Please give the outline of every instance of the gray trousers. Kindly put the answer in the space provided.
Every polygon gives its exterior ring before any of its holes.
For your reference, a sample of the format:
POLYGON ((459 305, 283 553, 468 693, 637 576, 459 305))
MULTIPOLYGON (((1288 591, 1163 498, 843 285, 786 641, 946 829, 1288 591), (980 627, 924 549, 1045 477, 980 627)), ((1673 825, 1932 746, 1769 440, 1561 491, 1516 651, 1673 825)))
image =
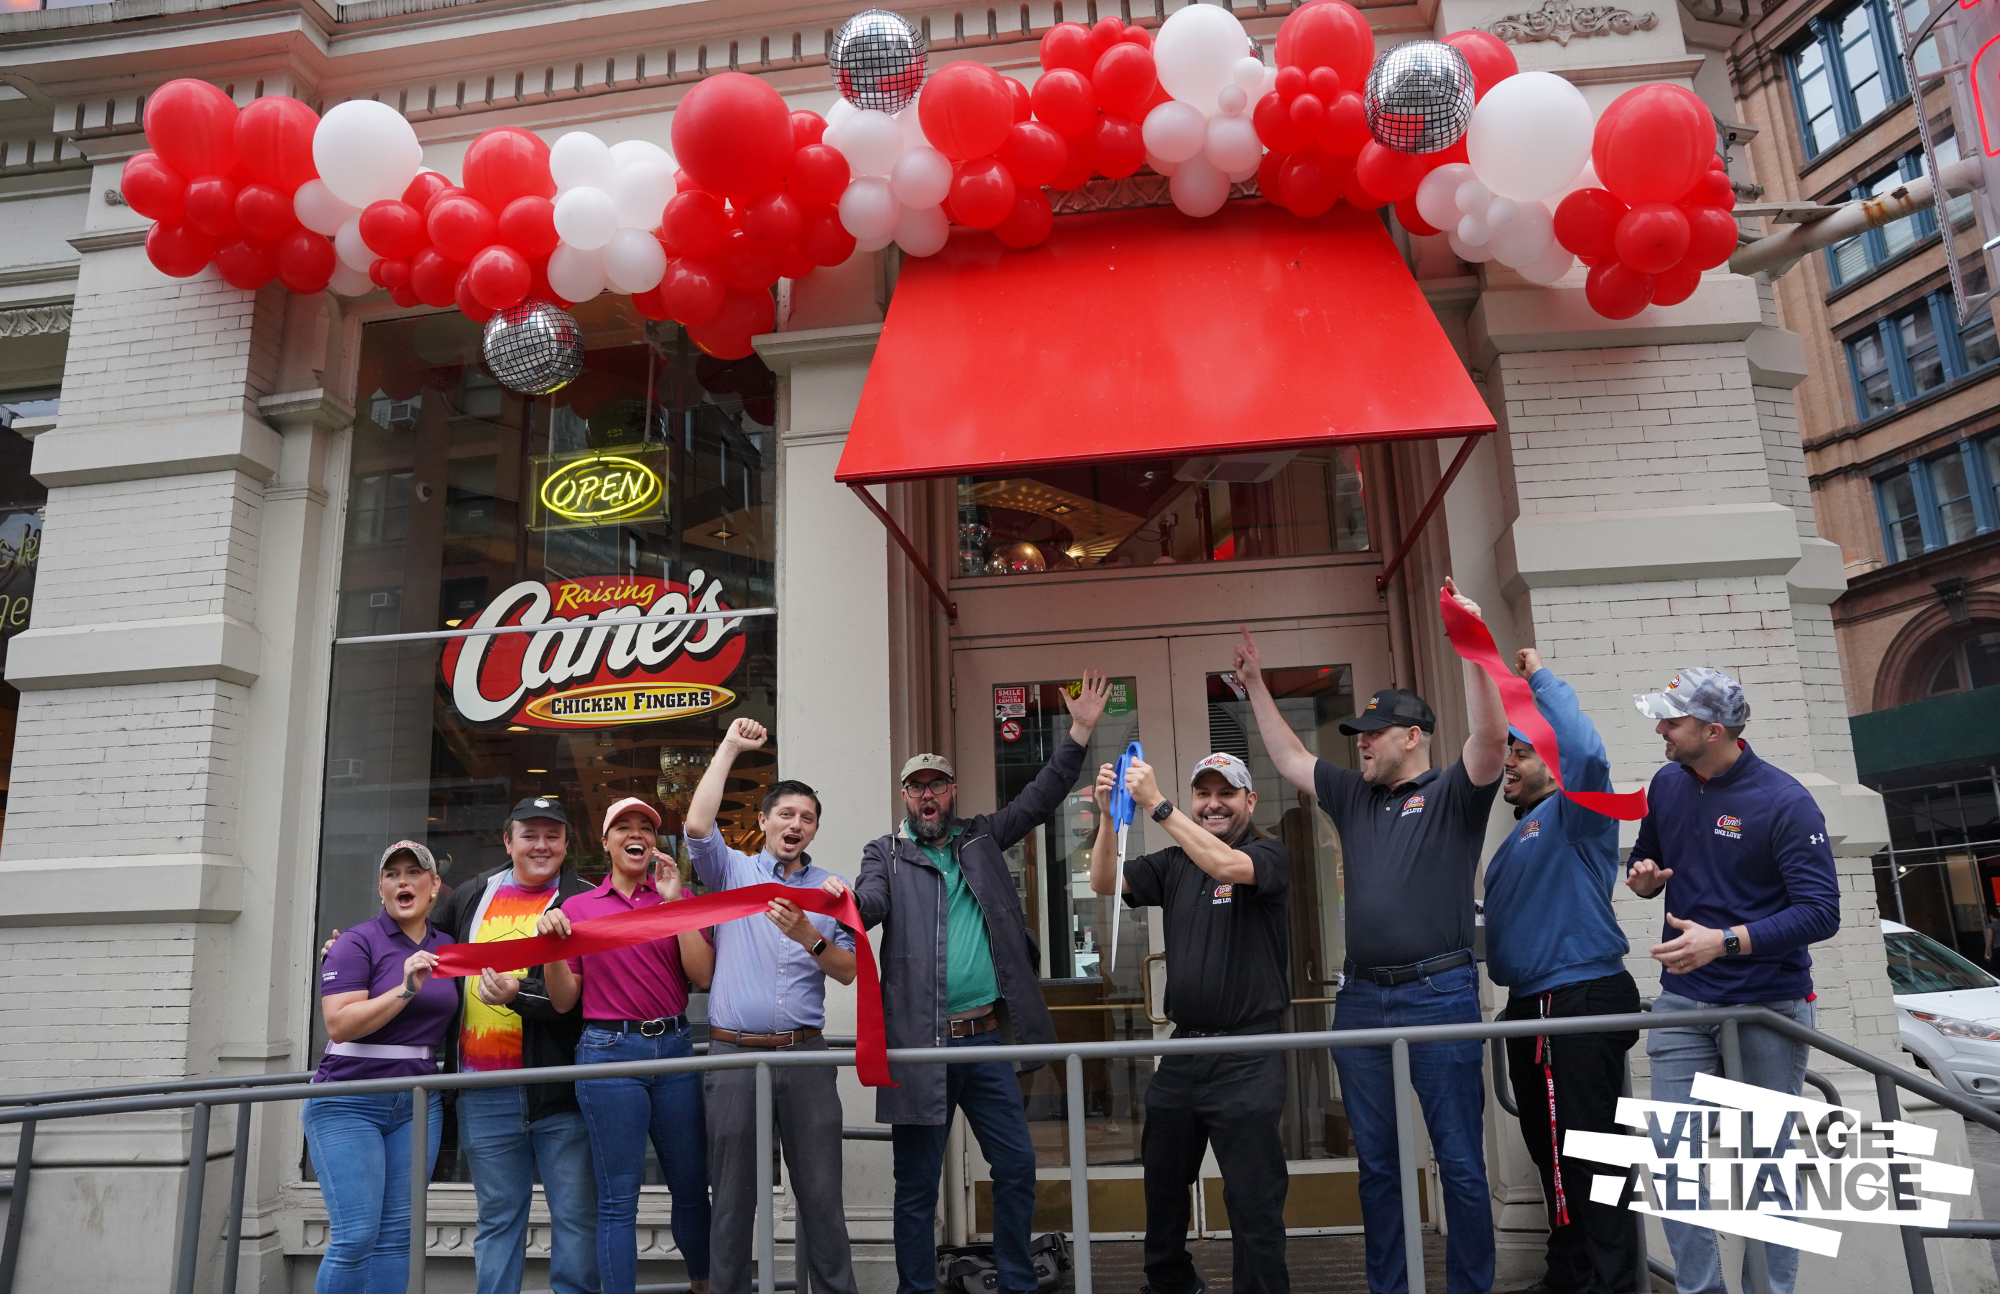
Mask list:
MULTIPOLYGON (((788 1067, 771 1068, 775 1130, 787 1167, 799 1225, 805 1235, 814 1294, 856 1294, 843 1201, 842 1109, 833 1067, 788 1067)), ((756 1217, 755 1070, 706 1071, 704 1079, 712 1201, 711 1244, 711 1294, 750 1294, 756 1217)), ((710 1056, 764 1051, 712 1040, 710 1056)), ((789 1050, 826 1050, 824 1037, 802 1041, 789 1050)))

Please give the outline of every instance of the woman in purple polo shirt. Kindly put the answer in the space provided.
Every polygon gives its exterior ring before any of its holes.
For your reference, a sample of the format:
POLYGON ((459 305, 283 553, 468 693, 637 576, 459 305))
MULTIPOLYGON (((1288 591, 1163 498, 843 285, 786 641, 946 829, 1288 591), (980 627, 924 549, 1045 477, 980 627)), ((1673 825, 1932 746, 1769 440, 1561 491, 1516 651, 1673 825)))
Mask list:
MULTIPOLYGON (((314 1083, 431 1075, 459 1003, 453 983, 432 978, 437 949, 449 941, 427 919, 442 886, 433 857, 424 845, 403 839, 383 851, 378 889, 384 911, 337 937, 322 966, 322 1009, 329 1040, 314 1083)), ((402 1290, 407 1283, 411 1205, 410 1160, 411 1093, 404 1092, 307 1099, 303 1117, 311 1157, 329 1213, 331 1234, 315 1280, 315 1294, 367 1294, 402 1290)), ((430 1093, 429 1159, 434 1168, 442 1122, 440 1094, 430 1093)))
MULTIPOLYGON (((631 1294, 637 1281, 636 1214, 649 1133, 673 1200, 671 1228, 695 1294, 707 1294, 710 1217, 701 1077, 695 1072, 648 1077, 589 1080, 575 1085, 590 1140, 598 1190, 598 1260, 604 1294, 631 1294)), ((546 980, 552 1006, 566 1012, 581 998, 585 1029, 575 1055, 579 1065, 685 1057, 694 1054, 686 1012, 690 981, 705 988, 713 974, 714 951, 699 930, 680 936, 547 964, 546 980)), ((674 901, 682 897, 675 863, 657 850, 659 811, 636 797, 614 803, 605 815, 603 841, 613 867, 603 883, 588 893, 573 896, 542 915, 537 933, 568 938, 571 923, 674 901)))

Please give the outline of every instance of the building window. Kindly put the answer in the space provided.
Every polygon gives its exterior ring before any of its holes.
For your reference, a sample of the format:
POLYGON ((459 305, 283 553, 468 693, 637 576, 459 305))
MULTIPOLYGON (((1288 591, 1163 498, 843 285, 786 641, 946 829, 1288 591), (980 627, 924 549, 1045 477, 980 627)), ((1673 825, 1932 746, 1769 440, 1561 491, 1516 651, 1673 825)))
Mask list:
MULTIPOLYGON (((1927 208, 1828 248, 1827 253, 1833 284, 1837 287, 1848 283, 1920 243, 1938 231, 1933 212, 1927 208)), ((1848 196, 1855 201, 1886 194, 1924 174, 1921 149, 1905 154, 1896 164, 1851 187, 1848 196)), ((1941 144, 1939 148, 1940 165, 1948 164, 1941 144)))
POLYGON ((1988 632, 1974 634, 1953 645, 1935 667, 1929 681, 1927 696, 1938 696, 2000 684, 2000 632, 1988 632))
POLYGON ((1884 111, 1888 105, 1906 94, 1894 26, 1885 0, 1866 0, 1812 20, 1810 37, 1789 55, 1796 106, 1808 155, 1816 156, 1884 111))
POLYGON ((1965 441, 1940 454, 1914 461, 1876 479, 1876 489, 1888 560, 1893 563, 2000 529, 2000 508, 1996 508, 1994 468, 2000 464, 2000 435, 1981 442, 1965 441))
POLYGON ((2000 356, 1990 310, 1984 309, 1960 331, 1950 291, 1933 292, 1915 304, 1845 340, 1858 414, 1865 421, 1986 367, 2000 356))
POLYGON ((1889 562, 1898 562, 1923 552, 1925 548, 1914 477, 1906 470, 1876 481, 1889 562))

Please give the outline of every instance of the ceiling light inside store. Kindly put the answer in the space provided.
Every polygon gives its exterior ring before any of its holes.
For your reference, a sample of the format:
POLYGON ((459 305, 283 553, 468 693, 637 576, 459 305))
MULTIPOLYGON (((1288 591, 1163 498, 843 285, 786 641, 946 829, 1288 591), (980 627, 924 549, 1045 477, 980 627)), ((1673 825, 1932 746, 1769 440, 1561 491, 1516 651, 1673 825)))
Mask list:
POLYGON ((528 727, 521 725, 509 725, 506 730, 510 732, 525 732, 530 731, 528 727))
POLYGON ((549 771, 545 768, 531 768, 524 770, 528 773, 533 774, 545 774, 549 771))

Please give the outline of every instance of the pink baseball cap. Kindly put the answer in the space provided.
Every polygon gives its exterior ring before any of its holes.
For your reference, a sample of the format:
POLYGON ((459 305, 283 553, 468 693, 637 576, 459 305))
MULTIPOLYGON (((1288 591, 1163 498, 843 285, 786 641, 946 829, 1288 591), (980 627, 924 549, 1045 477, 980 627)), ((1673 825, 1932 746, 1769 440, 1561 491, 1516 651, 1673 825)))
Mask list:
POLYGON ((637 810, 649 817, 657 831, 662 824, 662 816, 656 808, 639 797, 626 797, 613 804, 607 809, 603 822, 603 828, 600 835, 607 835, 614 822, 626 812, 637 810))

